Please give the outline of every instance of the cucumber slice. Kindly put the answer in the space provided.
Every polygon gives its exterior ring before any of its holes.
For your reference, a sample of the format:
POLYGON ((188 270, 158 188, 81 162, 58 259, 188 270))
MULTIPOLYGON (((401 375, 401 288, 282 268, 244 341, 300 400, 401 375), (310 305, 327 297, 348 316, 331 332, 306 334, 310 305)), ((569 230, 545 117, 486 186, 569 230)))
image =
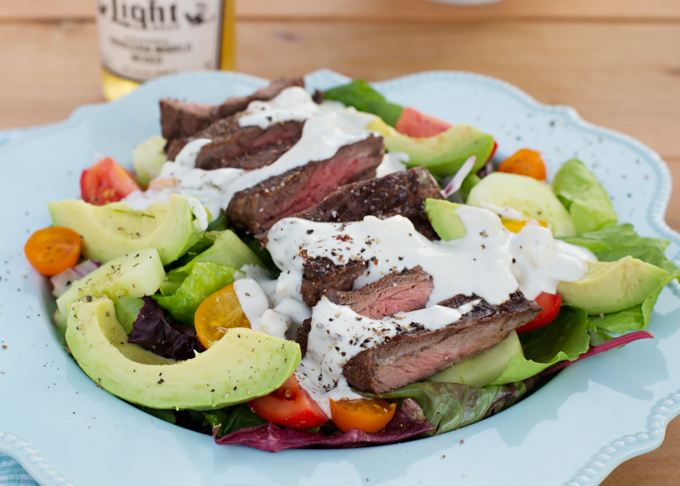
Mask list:
POLYGON ((574 223, 566 209, 552 192, 548 184, 526 176, 507 173, 496 172, 487 176, 471 189, 466 204, 484 208, 486 202, 495 206, 514 209, 525 216, 527 220, 534 219, 546 222, 554 235, 559 237, 576 235, 574 223))
POLYGON ((138 181, 146 186, 149 182, 160 174, 162 167, 167 160, 164 150, 167 141, 163 137, 157 136, 148 139, 134 149, 132 154, 133 164, 138 181))
POLYGON ((104 264, 96 270, 75 282, 71 286, 62 296, 57 299, 57 310, 54 316, 57 327, 60 331, 65 332, 70 308, 73 303, 84 298, 104 295, 109 297, 115 302, 119 297, 124 296, 135 298, 153 294, 158 290, 165 279, 165 272, 157 250, 153 249, 145 249, 129 253, 104 264))
POLYGON ((478 387, 485 386, 500 377, 514 355, 524 355, 517 333, 513 330, 505 340, 480 355, 452 366, 428 378, 429 382, 456 383, 478 387))

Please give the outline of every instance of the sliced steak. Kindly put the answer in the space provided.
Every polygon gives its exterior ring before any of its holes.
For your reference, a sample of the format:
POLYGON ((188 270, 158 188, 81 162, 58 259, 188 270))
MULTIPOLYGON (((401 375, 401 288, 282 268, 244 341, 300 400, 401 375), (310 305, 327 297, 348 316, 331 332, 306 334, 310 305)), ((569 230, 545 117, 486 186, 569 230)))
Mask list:
POLYGON ((166 99, 160 101, 161 127, 163 136, 167 141, 169 149, 172 140, 189 137, 206 128, 219 119, 225 118, 238 112, 245 110, 250 102, 257 100, 267 101, 278 95, 283 89, 293 86, 304 87, 304 80, 300 78, 278 78, 271 82, 268 86, 256 91, 249 96, 235 97, 230 98, 220 105, 212 105, 182 102, 178 100, 166 99))
POLYGON ((213 140, 228 136, 241 128, 239 124, 239 115, 237 114, 216 121, 205 128, 196 132, 193 136, 173 139, 166 144, 166 151, 168 160, 174 161, 177 155, 186 144, 192 140, 199 138, 207 138, 213 140))
POLYGON ((356 290, 348 290, 332 289, 326 292, 325 296, 334 304, 346 305, 359 314, 375 319, 381 319, 387 315, 393 315, 399 312, 407 312, 424 308, 433 289, 432 277, 418 266, 412 269, 407 269, 397 274, 390 274, 373 283, 356 290))
POLYGON ((302 359, 306 354, 308 342, 309 334, 311 330, 311 324, 312 318, 304 319, 302 325, 297 329, 295 341, 300 345, 302 359))
MULTIPOLYGON (((541 309, 536 303, 527 300, 520 291, 516 291, 506 303, 499 305, 491 305, 483 301, 476 305, 472 311, 466 314, 458 321, 444 328, 434 331, 422 329, 397 335, 387 342, 361 352, 356 355, 345 365, 343 373, 350 385, 362 391, 379 394, 413 383, 418 382, 450 366, 480 354, 502 341, 511 331, 532 320, 537 316, 541 309)), ((476 297, 457 296, 441 304, 455 309, 465 303, 478 298, 476 297)))
POLYGON ((428 170, 422 167, 416 167, 405 171, 400 171, 381 177, 342 186, 316 205, 295 215, 297 217, 319 222, 342 222, 361 221, 365 216, 372 215, 382 219, 397 215, 401 215, 410 219, 418 232, 432 240, 439 239, 431 225, 424 211, 424 203, 426 198, 442 199, 440 188, 428 170))
POLYGON ((379 136, 371 135, 369 137, 356 143, 341 147, 333 157, 320 161, 314 161, 300 167, 292 169, 279 176, 272 177, 250 188, 236 193, 231 200, 226 212, 231 224, 240 231, 261 238, 266 231, 278 221, 308 208, 320 202, 330 193, 342 185, 374 177, 376 168, 381 162, 384 152, 383 138, 379 136))
POLYGON ((317 257, 305 260, 301 291, 303 301, 310 307, 314 306, 327 291, 334 290, 347 291, 351 289, 353 283, 365 270, 368 264, 366 261, 357 261, 351 262, 345 265, 337 265, 331 260, 325 257, 317 257))
POLYGON ((265 129, 255 126, 240 127, 226 136, 215 138, 212 143, 202 147, 196 159, 196 167, 205 170, 211 170, 225 167, 240 168, 249 170, 261 168, 272 163, 299 141, 304 123, 299 121, 288 121, 279 123, 265 129))

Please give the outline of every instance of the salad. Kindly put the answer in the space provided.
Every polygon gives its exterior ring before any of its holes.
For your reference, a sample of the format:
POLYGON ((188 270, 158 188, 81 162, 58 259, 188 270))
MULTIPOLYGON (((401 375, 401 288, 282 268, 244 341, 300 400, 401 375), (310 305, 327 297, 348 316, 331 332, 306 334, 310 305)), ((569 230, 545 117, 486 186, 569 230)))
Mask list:
POLYGON ((388 101, 362 79, 313 95, 305 90, 303 79, 279 79, 246 97, 232 97, 216 106, 166 99, 160 101, 161 134, 138 145, 132 155, 134 172, 106 157, 81 173, 81 199, 48 203, 52 225, 33 234, 25 245, 26 256, 36 270, 51 279, 57 306, 53 321, 67 351, 98 387, 161 419, 214 437, 216 444, 241 444, 268 451, 305 447, 357 447, 392 443, 446 433, 498 413, 536 391, 566 365, 653 335, 645 331, 658 295, 680 272, 663 254, 669 241, 637 235, 631 224, 619 224, 608 195, 583 161, 566 160, 550 180, 540 153, 527 147, 506 158, 497 157, 494 137, 469 125, 449 123, 388 101))

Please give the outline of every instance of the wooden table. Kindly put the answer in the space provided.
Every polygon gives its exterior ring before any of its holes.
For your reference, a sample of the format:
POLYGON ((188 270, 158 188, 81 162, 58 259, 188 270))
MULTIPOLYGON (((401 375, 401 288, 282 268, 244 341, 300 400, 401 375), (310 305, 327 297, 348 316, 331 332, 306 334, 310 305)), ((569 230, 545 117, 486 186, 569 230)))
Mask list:
MULTIPOLYGON (((265 77, 299 74, 325 67, 356 77, 378 80, 421 70, 446 69, 469 70, 501 78, 525 90, 541 102, 573 106, 588 121, 624 132, 651 146, 669 165, 676 181, 680 181, 680 2, 676 0, 510 0, 482 7, 451 7, 418 0, 240 0, 237 6, 238 70, 265 77)), ((78 105, 102 101, 94 16, 94 0, 0 0, 0 129, 63 121, 78 105)), ((670 424, 664 444, 655 451, 622 464, 603 484, 610 486, 650 484, 676 486, 680 477, 680 420, 670 424)), ((675 187, 666 220, 676 230, 680 230, 680 190, 675 187)))

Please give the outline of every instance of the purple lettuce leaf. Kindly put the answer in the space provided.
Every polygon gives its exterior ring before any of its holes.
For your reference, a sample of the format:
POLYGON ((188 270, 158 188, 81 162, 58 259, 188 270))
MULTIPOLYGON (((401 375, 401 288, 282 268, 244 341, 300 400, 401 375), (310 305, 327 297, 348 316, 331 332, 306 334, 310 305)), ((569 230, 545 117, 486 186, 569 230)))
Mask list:
POLYGON ((144 305, 140 310, 136 320, 133 324, 132 330, 128 336, 128 342, 138 345, 161 356, 178 360, 186 360, 194 357, 196 352, 200 352, 202 349, 196 335, 195 329, 190 326, 168 323, 160 306, 150 297, 143 297, 144 305))
POLYGON ((219 427, 213 428, 213 435, 216 443, 222 445, 243 445, 270 452, 276 452, 281 450, 307 447, 338 448, 352 448, 395 443, 416 437, 423 433, 430 432, 435 429, 426 418, 417 402, 411 399, 405 399, 402 405, 388 425, 381 431, 374 433, 366 433, 358 429, 353 429, 345 433, 338 431, 329 436, 321 432, 313 432, 290 428, 281 428, 271 423, 242 429, 218 438, 219 427))

